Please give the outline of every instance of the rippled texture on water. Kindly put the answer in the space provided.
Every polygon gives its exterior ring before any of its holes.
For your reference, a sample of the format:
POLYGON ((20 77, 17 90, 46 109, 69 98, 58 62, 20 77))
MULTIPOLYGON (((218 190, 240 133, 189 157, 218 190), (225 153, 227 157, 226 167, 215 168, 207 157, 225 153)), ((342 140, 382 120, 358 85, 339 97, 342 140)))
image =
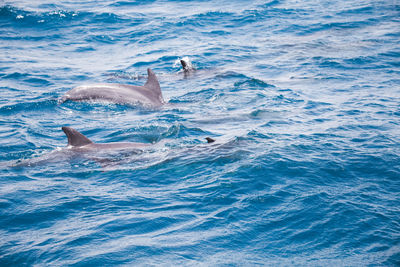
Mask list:
POLYGON ((65 1, 61 4, 50 1, 5 0, 0 5, 0 137, 0 174, 0 265, 13 266, 25 264, 42 266, 127 264, 132 265, 307 265, 332 266, 399 265, 400 261, 400 8, 398 1, 200 1, 65 1), (57 99, 73 87, 86 83, 109 82, 142 85, 147 68, 152 68, 159 78, 164 97, 170 103, 159 109, 149 109, 102 103, 57 103, 57 99), (120 153, 98 156, 111 158, 107 164, 57 153, 68 142, 60 126, 74 127, 96 142, 141 142, 154 145, 142 153, 120 153), (187 55, 198 70, 190 75, 183 75, 175 61, 187 55), (10 165, 45 156, 48 162, 17 168, 10 165), (209 135, 217 142, 207 145, 203 139, 209 135))

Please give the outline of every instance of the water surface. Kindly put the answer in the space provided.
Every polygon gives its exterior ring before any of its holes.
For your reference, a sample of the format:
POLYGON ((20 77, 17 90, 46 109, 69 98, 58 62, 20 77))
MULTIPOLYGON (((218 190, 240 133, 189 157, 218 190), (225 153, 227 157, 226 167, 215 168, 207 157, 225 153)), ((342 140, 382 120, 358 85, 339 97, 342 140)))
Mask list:
POLYGON ((400 144, 400 4, 396 1, 189 1, 64 1, 60 3, 49 1, 6 0, 0 4, 0 226, 0 265, 76 266, 97 265, 234 265, 394 266, 400 264, 400 144), (153 69, 159 78, 164 97, 170 103, 158 110, 103 103, 58 103, 57 99, 73 87, 87 83, 108 82, 142 85, 147 68, 153 69), (68 143, 61 126, 74 127, 95 142, 141 142, 154 145, 142 154, 116 153, 106 166, 89 158, 66 157, 28 167, 12 168, 15 163, 49 154, 68 143), (176 61, 188 56, 198 71, 185 77, 176 61), (204 138, 210 136, 218 142, 207 145, 204 138))

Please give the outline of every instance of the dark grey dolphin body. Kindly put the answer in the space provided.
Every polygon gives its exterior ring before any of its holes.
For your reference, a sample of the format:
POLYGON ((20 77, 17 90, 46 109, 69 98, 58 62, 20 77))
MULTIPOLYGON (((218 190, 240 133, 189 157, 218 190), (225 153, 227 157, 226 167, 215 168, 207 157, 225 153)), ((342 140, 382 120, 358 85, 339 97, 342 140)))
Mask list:
POLYGON ((105 101, 120 104, 125 104, 134 105, 141 104, 145 106, 157 107, 162 105, 165 103, 157 77, 151 69, 147 69, 148 76, 147 82, 142 86, 138 86, 119 84, 104 84, 84 85, 74 88, 66 93, 60 100, 61 103, 69 100, 76 101, 105 101))

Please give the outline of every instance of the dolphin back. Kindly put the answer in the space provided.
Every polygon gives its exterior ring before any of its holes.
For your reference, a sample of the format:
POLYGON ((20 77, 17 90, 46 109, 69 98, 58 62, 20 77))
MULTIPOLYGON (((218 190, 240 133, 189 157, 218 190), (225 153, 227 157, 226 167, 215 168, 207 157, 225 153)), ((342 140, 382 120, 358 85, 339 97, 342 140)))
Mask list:
POLYGON ((78 147, 93 143, 93 142, 86 137, 82 134, 76 130, 70 127, 62 127, 62 129, 66 135, 68 139, 68 146, 73 146, 78 147))

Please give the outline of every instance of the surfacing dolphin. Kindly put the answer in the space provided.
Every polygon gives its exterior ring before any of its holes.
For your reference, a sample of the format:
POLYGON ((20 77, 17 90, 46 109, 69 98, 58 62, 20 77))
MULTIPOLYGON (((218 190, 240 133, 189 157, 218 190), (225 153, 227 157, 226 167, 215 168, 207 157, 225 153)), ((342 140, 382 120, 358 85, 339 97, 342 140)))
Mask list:
POLYGON ((85 85, 79 86, 67 92, 60 100, 61 103, 69 100, 76 101, 105 101, 120 104, 136 105, 140 104, 145 106, 156 107, 163 105, 165 102, 163 98, 159 82, 153 71, 149 68, 147 71, 148 75, 147 82, 142 86, 138 86, 119 84, 113 84, 107 83, 103 84, 85 85))
POLYGON ((76 130, 70 127, 61 127, 68 139, 68 144, 66 147, 58 148, 55 150, 38 157, 36 157, 26 160, 21 160, 11 165, 17 167, 40 165, 46 163, 52 163, 63 162, 67 159, 73 160, 75 158, 84 158, 92 160, 106 166, 115 161, 119 161, 127 156, 139 155, 146 151, 148 151, 153 144, 128 142, 97 143, 93 142, 85 136, 76 130))
POLYGON ((68 139, 68 148, 75 151, 79 152, 92 151, 123 150, 128 149, 141 149, 149 146, 149 144, 141 143, 124 142, 102 143, 95 143, 82 134, 76 130, 70 127, 62 127, 62 129, 66 135, 68 139))
POLYGON ((193 67, 193 65, 188 57, 185 57, 178 60, 180 61, 183 71, 185 79, 186 78, 187 78, 197 70, 193 67))
POLYGON ((180 59, 180 62, 182 66, 183 70, 185 73, 193 71, 195 71, 195 68, 194 68, 189 60, 184 58, 185 59, 180 59))
MULTIPOLYGON (((150 146, 150 144, 143 143, 123 142, 101 143, 95 143, 82 134, 76 130, 70 127, 62 127, 62 129, 66 135, 68 139, 68 148, 72 149, 72 150, 81 152, 82 151, 94 151, 115 150, 136 149, 140 150, 150 146)), ((207 143, 212 143, 216 141, 209 137, 205 137, 207 143)))
MULTIPOLYGON (((25 160, 20 160, 10 166, 15 167, 21 167, 41 165, 47 163, 54 163, 65 162, 65 160, 83 159, 81 158, 92 160, 98 163, 103 167, 108 167, 117 164, 123 163, 127 160, 127 162, 148 160, 146 157, 151 157, 150 154, 157 155, 160 153, 152 153, 154 146, 161 143, 151 144, 146 143, 122 142, 100 143, 95 143, 76 130, 70 127, 61 127, 68 139, 68 144, 66 147, 58 148, 53 151, 40 156, 25 160), (147 156, 143 157, 144 152, 147 156)), ((215 140, 209 137, 206 138, 208 144, 214 142, 215 140)))

